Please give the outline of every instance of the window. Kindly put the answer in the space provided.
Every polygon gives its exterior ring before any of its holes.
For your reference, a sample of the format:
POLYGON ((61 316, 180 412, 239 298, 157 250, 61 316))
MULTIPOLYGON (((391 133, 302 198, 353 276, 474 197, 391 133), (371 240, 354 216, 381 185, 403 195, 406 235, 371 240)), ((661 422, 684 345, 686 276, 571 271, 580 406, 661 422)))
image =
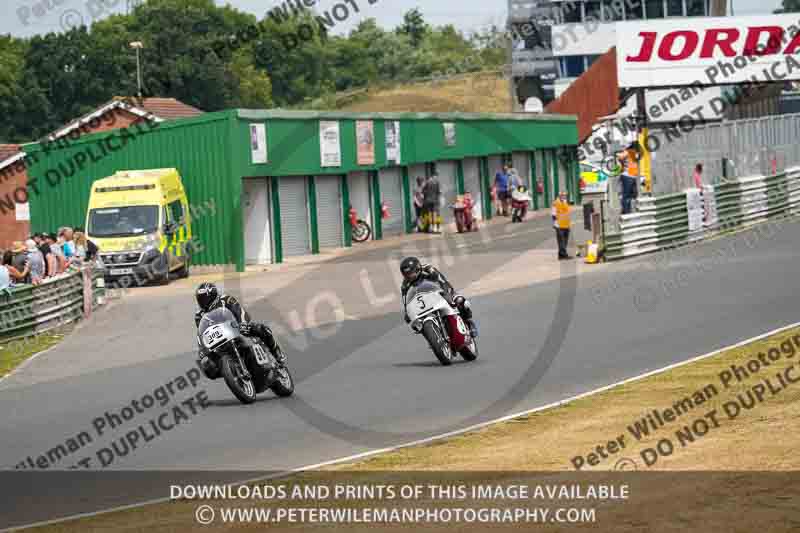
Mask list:
POLYGON ((169 209, 171 216, 171 221, 178 225, 183 225, 184 221, 184 214, 183 207, 179 199, 169 204, 169 209))
POLYGON ((587 55, 586 58, 586 63, 587 69, 600 57, 602 57, 599 55, 587 55))
POLYGON ((620 1, 609 1, 607 0, 603 2, 602 9, 604 16, 604 20, 609 21, 619 21, 623 20, 624 8, 623 10, 624 3, 620 1))
POLYGON ((686 12, 687 16, 705 16, 705 0, 686 0, 686 12))
POLYGON ((643 18, 643 12, 644 4, 640 1, 634 1, 626 4, 625 13, 625 20, 638 20, 643 18))
POLYGON ((601 1, 588 1, 584 3, 584 20, 595 20, 597 21, 602 20, 601 1))
POLYGON ((581 4, 576 2, 576 3, 569 2, 571 3, 564 3, 559 6, 561 13, 563 17, 564 23, 577 23, 581 22, 581 4))
POLYGON ((667 16, 671 17, 674 16, 683 16, 683 0, 667 0, 667 16))
POLYGON ((664 5, 663 0, 646 0, 645 6, 646 14, 646 19, 651 19, 664 18, 664 5))
POLYGON ((562 66, 565 77, 579 77, 584 71, 584 56, 571 56, 562 58, 562 66))

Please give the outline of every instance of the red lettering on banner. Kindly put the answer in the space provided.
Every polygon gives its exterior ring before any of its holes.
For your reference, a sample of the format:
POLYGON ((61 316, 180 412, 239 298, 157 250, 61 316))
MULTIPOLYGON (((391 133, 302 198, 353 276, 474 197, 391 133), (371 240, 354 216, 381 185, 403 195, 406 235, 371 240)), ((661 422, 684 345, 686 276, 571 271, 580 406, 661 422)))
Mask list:
POLYGON ((787 47, 784 51, 784 54, 795 54, 800 46, 800 31, 796 32, 792 39, 789 43, 787 47))
POLYGON ((779 26, 757 26, 753 27, 749 27, 744 49, 743 56, 750 56, 757 55, 759 56, 775 54, 779 52, 784 32, 783 28, 779 26), (767 43, 763 48, 759 47, 759 40, 764 33, 769 35, 767 43))
POLYGON ((699 38, 696 32, 688 30, 672 31, 666 35, 659 46, 658 53, 660 59, 667 61, 677 61, 685 59, 694 53, 699 43, 699 38), (683 37, 683 45, 681 50, 677 53, 672 52, 673 45, 678 37, 683 37))
POLYGON ((627 56, 625 61, 634 62, 648 62, 651 58, 657 36, 657 32, 640 32, 639 36, 643 38, 642 46, 638 55, 636 56, 627 56))
POLYGON ((729 57, 735 57, 736 53, 733 48, 732 44, 739 38, 740 32, 735 28, 721 28, 719 29, 711 29, 706 32, 703 42, 700 54, 700 58, 709 58, 713 56, 715 47, 719 49, 724 56, 729 57))

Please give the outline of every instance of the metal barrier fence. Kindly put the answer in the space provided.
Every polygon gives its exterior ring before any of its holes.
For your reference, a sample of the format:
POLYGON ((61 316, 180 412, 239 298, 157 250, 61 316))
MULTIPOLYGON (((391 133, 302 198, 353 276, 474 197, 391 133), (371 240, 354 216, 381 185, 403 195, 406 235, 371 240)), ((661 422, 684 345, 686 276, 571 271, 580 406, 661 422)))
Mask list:
POLYGON ((609 260, 616 260, 690 243, 724 231, 749 226, 775 217, 798 214, 800 210, 800 166, 795 166, 783 172, 775 174, 737 178, 724 183, 704 186, 702 193, 697 189, 654 197, 640 198, 638 212, 621 216, 620 231, 605 235, 605 257, 609 260))
POLYGON ((800 144, 796 143, 800 135, 800 114, 788 114, 751 119, 731 121, 694 127, 685 133, 679 126, 653 132, 649 148, 655 149, 651 166, 653 191, 656 196, 679 192, 694 186, 693 179, 694 168, 700 162, 703 166, 703 183, 715 185, 741 177, 775 174, 800 164, 800 144))
POLYGON ((42 333, 79 320, 94 307, 103 303, 105 291, 101 270, 88 268, 54 278, 47 279, 39 285, 27 285, 0 292, 0 340, 5 342, 42 333), (86 305, 91 301, 91 308, 87 310, 86 305))

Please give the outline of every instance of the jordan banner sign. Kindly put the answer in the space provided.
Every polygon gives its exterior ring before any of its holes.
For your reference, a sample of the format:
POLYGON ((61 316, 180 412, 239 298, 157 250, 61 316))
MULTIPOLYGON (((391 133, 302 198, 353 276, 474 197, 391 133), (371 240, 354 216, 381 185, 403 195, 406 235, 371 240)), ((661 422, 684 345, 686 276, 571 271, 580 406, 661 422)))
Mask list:
POLYGON ((707 86, 749 82, 777 82, 800 79, 800 13, 783 15, 713 18, 680 18, 652 21, 618 22, 616 30, 617 40, 617 65, 619 86, 628 88, 641 87, 707 86))

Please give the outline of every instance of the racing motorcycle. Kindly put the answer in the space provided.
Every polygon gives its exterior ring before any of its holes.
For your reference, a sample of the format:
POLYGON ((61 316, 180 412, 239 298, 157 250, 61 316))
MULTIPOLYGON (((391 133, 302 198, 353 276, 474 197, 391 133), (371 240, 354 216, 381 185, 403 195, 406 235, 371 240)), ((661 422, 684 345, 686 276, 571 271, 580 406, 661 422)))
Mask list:
POLYGON ((450 304, 444 296, 442 287, 437 283, 425 280, 410 288, 403 303, 410 321, 411 328, 415 333, 424 335, 434 354, 443 366, 447 366, 452 364, 457 353, 461 355, 466 361, 474 361, 478 356, 478 348, 476 339, 471 335, 468 327, 456 308, 450 304))
POLYGON ((278 364, 261 340, 242 335, 239 328, 239 324, 230 309, 218 308, 204 315, 199 324, 197 339, 200 350, 199 366, 207 378, 214 380, 223 377, 231 392, 244 404, 254 403, 257 394, 270 388, 278 397, 288 397, 294 393, 294 383, 289 369, 278 364))

